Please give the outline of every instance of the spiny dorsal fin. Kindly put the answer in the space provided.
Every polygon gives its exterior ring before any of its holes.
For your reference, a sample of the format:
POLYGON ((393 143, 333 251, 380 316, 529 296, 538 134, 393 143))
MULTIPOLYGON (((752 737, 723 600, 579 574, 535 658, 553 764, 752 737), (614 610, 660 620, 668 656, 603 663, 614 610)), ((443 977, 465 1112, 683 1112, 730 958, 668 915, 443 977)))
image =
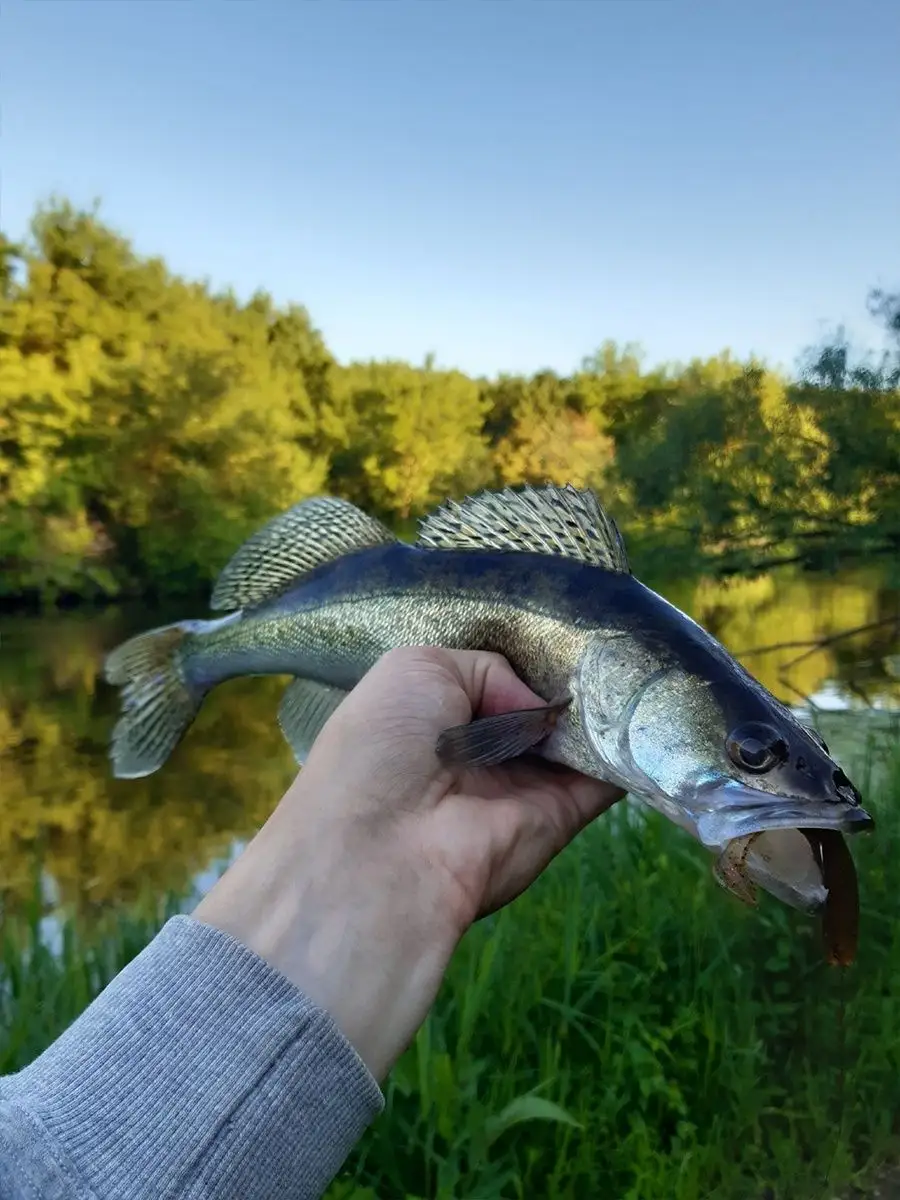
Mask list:
POLYGON ((271 520, 244 543, 223 570, 214 588, 211 603, 212 610, 233 610, 258 604, 279 594, 314 568, 358 550, 397 541, 395 537, 384 525, 349 502, 335 497, 322 496, 305 500, 271 520))
POLYGON ((488 549, 558 555, 590 563, 618 573, 630 574, 630 567, 621 535, 613 519, 606 514, 592 490, 546 485, 517 492, 511 489, 495 492, 485 492, 457 503, 451 500, 424 519, 420 526, 418 544, 437 549, 488 549))

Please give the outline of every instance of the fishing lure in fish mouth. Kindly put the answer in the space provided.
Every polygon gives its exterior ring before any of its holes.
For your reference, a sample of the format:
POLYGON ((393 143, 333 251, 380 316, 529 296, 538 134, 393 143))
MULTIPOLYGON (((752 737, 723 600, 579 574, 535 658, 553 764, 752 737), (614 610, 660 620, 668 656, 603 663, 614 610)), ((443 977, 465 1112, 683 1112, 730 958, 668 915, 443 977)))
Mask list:
POLYGON ((458 767, 491 766, 530 753, 618 785, 670 818, 718 855, 717 878, 744 900, 754 898, 756 885, 807 913, 825 909, 834 962, 853 958, 858 903, 855 872, 842 835, 873 827, 858 793, 820 739, 745 670, 711 634, 633 576, 620 532, 592 491, 552 486, 490 492, 445 504, 423 520, 416 544, 403 544, 382 523, 342 499, 314 496, 273 519, 240 547, 215 584, 211 608, 228 614, 217 619, 185 621, 141 634, 114 650, 106 660, 107 679, 122 689, 122 715, 113 733, 111 757, 117 777, 149 775, 167 761, 213 686, 240 675, 293 675, 279 709, 278 721, 299 763, 346 694, 386 651, 407 644, 490 650, 503 654, 523 680, 548 703, 542 708, 481 719, 443 733, 435 750, 443 762, 458 767))
POLYGON ((759 862, 755 874, 765 873, 769 881, 768 891, 792 904, 791 894, 781 895, 781 889, 803 882, 800 893, 809 898, 804 910, 810 913, 822 911, 822 928, 825 956, 830 965, 850 966, 856 956, 859 932, 859 895, 855 867, 847 845, 841 834, 833 830, 801 829, 781 829, 775 837, 762 831, 728 842, 714 865, 714 875, 720 883, 748 905, 757 904, 756 886, 750 876, 753 863, 747 861, 752 854, 759 862))

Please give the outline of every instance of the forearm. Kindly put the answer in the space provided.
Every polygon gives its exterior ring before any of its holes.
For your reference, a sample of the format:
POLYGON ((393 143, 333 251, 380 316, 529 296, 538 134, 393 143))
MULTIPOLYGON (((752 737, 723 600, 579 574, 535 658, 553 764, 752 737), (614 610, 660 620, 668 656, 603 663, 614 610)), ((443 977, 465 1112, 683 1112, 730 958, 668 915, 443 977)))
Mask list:
POLYGON ((319 1197, 383 1102, 378 1086, 332 1019, 283 976, 232 937, 189 917, 175 918, 42 1056, 20 1073, 0 1080, 0 1197, 189 1197, 218 1198, 319 1197))
POLYGON ((306 769, 258 834, 199 904, 195 917, 225 931, 266 960, 315 1003, 328 1012, 377 1080, 382 1081, 412 1038, 434 1000, 462 931, 449 912, 446 885, 421 855, 385 857, 363 820, 335 820, 330 813, 340 805, 327 796, 327 787, 305 779, 306 769))

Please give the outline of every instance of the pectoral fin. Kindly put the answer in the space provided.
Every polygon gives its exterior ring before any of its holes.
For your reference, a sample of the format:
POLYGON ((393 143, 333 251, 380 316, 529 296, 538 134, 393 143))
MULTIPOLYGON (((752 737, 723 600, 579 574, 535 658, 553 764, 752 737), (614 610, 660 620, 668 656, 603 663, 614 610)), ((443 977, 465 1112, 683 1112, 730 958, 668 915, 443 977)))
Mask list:
POLYGON ((344 690, 304 678, 297 678, 288 687, 279 706, 278 717, 280 727, 293 752, 298 764, 303 765, 316 738, 327 721, 348 693, 344 690))
POLYGON ((522 755, 546 739, 553 730, 561 713, 569 706, 570 698, 535 709, 522 710, 474 720, 468 724, 454 727, 444 731, 438 738, 436 753, 441 762, 447 765, 471 767, 496 765, 522 755))

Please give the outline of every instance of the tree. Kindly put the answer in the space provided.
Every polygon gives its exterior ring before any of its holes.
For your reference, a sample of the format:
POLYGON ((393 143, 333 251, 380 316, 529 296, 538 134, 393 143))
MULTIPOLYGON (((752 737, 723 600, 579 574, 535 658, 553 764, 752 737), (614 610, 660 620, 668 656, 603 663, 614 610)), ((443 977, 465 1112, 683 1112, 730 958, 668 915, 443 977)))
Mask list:
POLYGON ((489 406, 488 425, 496 439, 492 450, 498 481, 505 485, 538 484, 549 482, 587 486, 600 480, 611 459, 611 440, 603 433, 599 418, 599 408, 590 392, 589 376, 573 380, 562 380, 552 372, 543 372, 530 379, 502 379, 495 388, 485 391, 489 406))
POLYGON ((5 590, 113 594, 139 585, 165 591, 197 589, 209 581, 240 538, 273 512, 325 487, 328 465, 321 453, 324 387, 311 398, 306 377, 319 381, 330 364, 323 344, 299 308, 278 313, 264 296, 245 304, 171 276, 159 259, 139 259, 127 242, 88 214, 64 204, 39 211, 33 224, 33 245, 22 255, 23 279, 8 286, 0 311, 0 491, 5 513, 0 545, 5 590))
POLYGON ((343 493, 388 517, 404 521, 421 514, 450 494, 470 489, 488 475, 487 445, 482 429, 486 405, 478 384, 459 372, 438 370, 429 363, 418 369, 401 362, 385 361, 352 364, 336 376, 335 396, 343 411, 350 413, 348 449, 339 463, 343 493))
POLYGON ((159 257, 143 257, 97 213, 56 200, 37 210, 25 245, 0 238, 0 597, 87 598, 203 591, 241 540, 266 518, 309 494, 326 490, 345 496, 406 531, 412 520, 445 498, 488 486, 564 482, 595 487, 626 527, 633 556, 644 567, 677 561, 682 571, 747 572, 785 561, 825 568, 844 555, 900 555, 900 293, 873 291, 868 305, 888 333, 888 349, 880 356, 856 354, 839 333, 816 350, 799 380, 784 379, 757 362, 739 363, 730 354, 645 369, 638 348, 605 342, 567 378, 549 371, 477 381, 457 371, 390 361, 338 365, 302 305, 279 306, 262 290, 247 300, 174 275, 159 257))

